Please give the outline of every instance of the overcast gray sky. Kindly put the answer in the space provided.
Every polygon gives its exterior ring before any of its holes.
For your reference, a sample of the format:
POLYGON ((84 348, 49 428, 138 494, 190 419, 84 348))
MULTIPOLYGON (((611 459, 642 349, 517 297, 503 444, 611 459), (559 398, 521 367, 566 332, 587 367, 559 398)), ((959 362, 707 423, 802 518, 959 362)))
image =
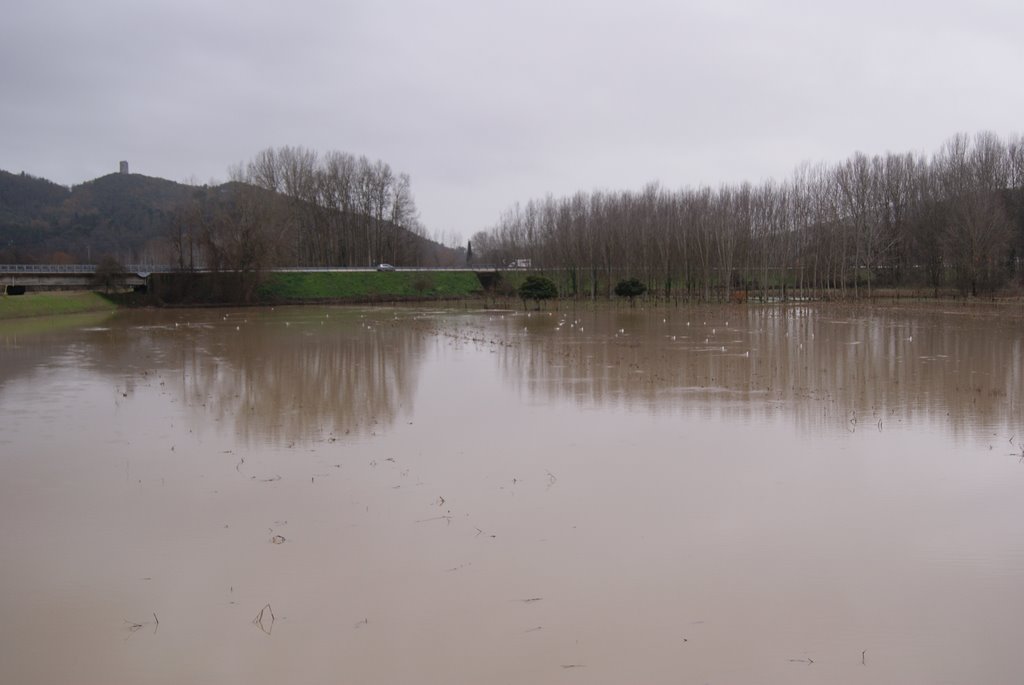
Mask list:
POLYGON ((70 186, 117 170, 118 160, 128 159, 133 172, 180 181, 226 180, 228 167, 267 147, 288 145, 365 155, 410 174, 422 220, 431 232, 466 238, 493 223, 514 201, 598 189, 636 189, 655 179, 668 188, 787 177, 799 162, 838 161, 859 150, 871 154, 892 151, 934 152, 953 133, 992 130, 1003 137, 1024 132, 1024 3, 1019 0, 806 2, 599 0, 489 2, 485 0, 362 2, 228 0, 28 0, 6 3, 0 23, 0 170, 28 172, 70 186))

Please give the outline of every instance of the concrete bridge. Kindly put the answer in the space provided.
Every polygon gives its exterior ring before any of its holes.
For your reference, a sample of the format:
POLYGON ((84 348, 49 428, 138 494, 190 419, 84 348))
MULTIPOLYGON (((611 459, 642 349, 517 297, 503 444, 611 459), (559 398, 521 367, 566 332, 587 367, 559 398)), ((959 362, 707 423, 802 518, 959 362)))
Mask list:
MULTIPOLYGON (((0 293, 15 295, 24 293, 27 289, 68 288, 90 289, 95 286, 98 265, 20 265, 0 264, 0 293)), ((123 271, 110 274, 110 281, 120 286, 141 289, 146 288, 151 274, 178 273, 182 270, 171 265, 123 265, 123 271)), ((397 267, 391 270, 402 272, 436 272, 443 271, 476 273, 486 285, 487 281, 493 280, 498 271, 497 267, 487 266, 454 268, 448 267, 397 267)), ((381 270, 377 267, 279 267, 265 271, 288 273, 338 272, 371 272, 381 270)), ((195 269, 193 273, 211 273, 205 269, 195 269)))
MULTIPOLYGON (((0 264, 0 286, 6 294, 23 294, 26 289, 47 288, 76 288, 87 289, 93 286, 97 272, 97 265, 14 265, 0 264)), ((111 280, 126 287, 142 288, 146 286, 148 277, 155 267, 149 266, 129 265, 124 267, 124 271, 111 274, 111 280)))

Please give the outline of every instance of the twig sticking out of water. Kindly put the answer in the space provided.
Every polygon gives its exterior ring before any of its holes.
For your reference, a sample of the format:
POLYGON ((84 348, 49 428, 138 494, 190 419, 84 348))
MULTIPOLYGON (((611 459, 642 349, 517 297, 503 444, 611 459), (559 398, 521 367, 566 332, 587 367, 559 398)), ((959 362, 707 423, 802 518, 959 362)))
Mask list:
POLYGON ((797 662, 802 663, 806 663, 810 665, 814 663, 813 659, 809 658, 805 659, 789 659, 788 661, 792 663, 797 662))
POLYGON ((561 668, 566 669, 580 668, 584 668, 587 666, 583 664, 569 664, 567 665, 561 665, 561 668))
MULTIPOLYGON (((147 625, 150 622, 142 623, 131 621, 124 619, 124 623, 127 624, 129 632, 133 634, 147 625)), ((153 624, 154 628, 153 634, 155 635, 159 627, 159 619, 154 611, 152 614, 154 620, 153 624)))
POLYGON ((862 665, 866 665, 866 650, 862 650, 862 665))
POLYGON ((445 520, 450 526, 450 522, 453 517, 449 515, 441 515, 443 516, 438 516, 420 520, 417 520, 416 523, 421 523, 439 520, 445 520))
POLYGON ((369 623, 368 618, 364 618, 364 619, 354 624, 353 629, 357 629, 369 623))
POLYGON ((533 598, 518 599, 512 601, 518 601, 524 603, 531 603, 541 601, 544 599, 541 597, 531 597, 533 598))
POLYGON ((271 606, 268 602, 261 609, 252 622, 260 628, 265 634, 270 635, 276 618, 271 606), (266 622, 266 614, 269 614, 269 623, 266 622))

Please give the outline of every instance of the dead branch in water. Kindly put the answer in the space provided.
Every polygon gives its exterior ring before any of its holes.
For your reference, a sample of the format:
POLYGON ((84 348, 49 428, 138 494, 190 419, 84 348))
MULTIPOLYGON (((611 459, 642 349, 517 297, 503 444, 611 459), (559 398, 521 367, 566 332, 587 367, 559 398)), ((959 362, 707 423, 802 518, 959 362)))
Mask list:
POLYGON ((438 516, 420 520, 415 521, 415 523, 421 523, 439 520, 445 520, 450 526, 450 522, 453 517, 449 515, 441 515, 443 516, 438 516))
MULTIPOLYGON (((124 619, 124 623, 127 624, 127 628, 130 633, 133 634, 144 627, 149 624, 149 622, 141 623, 124 619)), ((155 612, 153 612, 152 615, 154 619, 153 626, 154 624, 154 629, 153 634, 155 635, 158 631, 160 622, 155 612)))
POLYGON ((272 609, 271 605, 267 602, 252 621, 253 624, 258 626, 265 634, 270 635, 276 618, 272 609), (269 624, 265 623, 265 614, 269 613, 269 624))

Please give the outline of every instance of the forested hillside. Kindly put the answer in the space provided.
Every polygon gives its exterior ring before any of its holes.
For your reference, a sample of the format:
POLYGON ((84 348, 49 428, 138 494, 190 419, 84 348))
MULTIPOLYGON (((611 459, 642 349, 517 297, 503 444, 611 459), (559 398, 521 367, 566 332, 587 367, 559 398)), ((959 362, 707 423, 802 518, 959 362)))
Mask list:
POLYGON ((232 171, 232 181, 218 186, 193 186, 136 174, 110 174, 68 189, 42 178, 0 171, 0 263, 94 263, 102 256, 111 256, 123 263, 172 263, 184 268, 262 268, 274 266, 365 266, 385 261, 401 265, 448 265, 457 261, 457 253, 426 238, 419 223, 408 176, 394 173, 386 163, 330 152, 320 162, 318 154, 298 147, 264 150, 253 161, 232 171))
POLYGON ((189 186, 136 174, 111 174, 69 189, 29 175, 0 172, 0 260, 7 262, 46 261, 93 261, 100 255, 113 255, 125 261, 154 261, 169 224, 170 217, 175 208, 188 199, 193 191, 189 186))

